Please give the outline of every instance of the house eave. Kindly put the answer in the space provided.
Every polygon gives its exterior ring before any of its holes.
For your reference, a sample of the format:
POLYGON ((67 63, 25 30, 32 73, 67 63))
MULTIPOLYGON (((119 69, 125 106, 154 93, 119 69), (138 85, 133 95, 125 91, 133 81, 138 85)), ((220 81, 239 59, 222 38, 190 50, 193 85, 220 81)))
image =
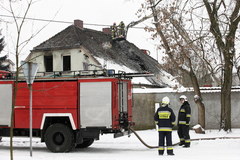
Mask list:
POLYGON ((32 52, 42 52, 51 51, 60 50, 73 49, 77 49, 81 47, 82 46, 78 46, 72 47, 73 46, 70 46, 66 47, 61 47, 47 48, 40 48, 42 49, 38 48, 40 49, 34 49, 30 51, 32 52))

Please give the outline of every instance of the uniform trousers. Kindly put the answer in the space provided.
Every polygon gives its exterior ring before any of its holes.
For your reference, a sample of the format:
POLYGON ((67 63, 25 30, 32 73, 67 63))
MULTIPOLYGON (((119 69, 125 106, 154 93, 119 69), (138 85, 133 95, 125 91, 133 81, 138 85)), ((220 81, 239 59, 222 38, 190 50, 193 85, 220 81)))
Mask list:
POLYGON ((180 144, 185 144, 185 146, 190 146, 190 139, 189 130, 189 126, 187 125, 179 125, 178 128, 178 135, 180 139, 180 144))
POLYGON ((170 131, 159 131, 159 154, 163 154, 164 152, 165 138, 166 138, 167 153, 169 154, 173 153, 172 142, 172 132, 170 131))

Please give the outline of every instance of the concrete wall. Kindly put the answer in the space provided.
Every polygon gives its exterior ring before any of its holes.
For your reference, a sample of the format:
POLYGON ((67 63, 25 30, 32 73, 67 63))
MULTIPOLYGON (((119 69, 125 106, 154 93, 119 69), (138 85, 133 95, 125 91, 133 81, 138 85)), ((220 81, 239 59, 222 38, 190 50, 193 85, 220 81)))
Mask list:
MULTIPOLYGON (((135 129, 146 129, 155 128, 155 126, 153 118, 155 110, 155 104, 161 101, 164 96, 168 96, 170 99, 170 106, 173 110, 177 118, 178 111, 181 105, 179 101, 179 97, 183 94, 187 96, 192 110, 192 115, 190 125, 193 126, 198 124, 198 110, 196 105, 193 100, 194 92, 186 92, 184 93, 134 93, 133 98, 134 98, 133 103, 133 120, 135 123, 135 129)), ((220 113, 221 109, 220 102, 220 92, 214 92, 210 93, 202 93, 205 105, 206 129, 219 129, 220 123, 220 113)), ((232 92, 232 128, 240 128, 240 103, 239 99, 240 95, 240 92, 232 92)))
POLYGON ((155 94, 133 94, 133 122, 135 122, 135 129, 150 129, 154 128, 155 123, 153 119, 153 117, 155 110, 155 94))

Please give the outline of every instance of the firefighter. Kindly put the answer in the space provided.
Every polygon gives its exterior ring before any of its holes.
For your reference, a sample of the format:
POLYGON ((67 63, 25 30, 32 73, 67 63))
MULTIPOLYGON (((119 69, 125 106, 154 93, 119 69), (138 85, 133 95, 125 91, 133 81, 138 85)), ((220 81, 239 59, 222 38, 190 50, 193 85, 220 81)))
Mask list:
POLYGON ((174 155, 173 151, 172 142, 172 128, 174 125, 175 119, 175 115, 172 109, 170 108, 169 107, 170 103, 170 99, 168 97, 164 97, 161 102, 161 104, 159 108, 157 110, 154 116, 155 123, 158 125, 159 141, 159 146, 158 151, 159 155, 163 155, 164 153, 165 138, 166 138, 167 150, 167 154, 170 155, 174 155))
POLYGON ((119 38, 125 38, 125 25, 123 21, 122 20, 118 26, 119 38))
POLYGON ((117 37, 117 26, 115 22, 114 22, 112 26, 111 27, 112 39, 118 38, 117 37))
POLYGON ((180 140, 180 144, 179 145, 187 148, 190 147, 190 141, 189 128, 189 124, 191 115, 191 111, 190 104, 189 104, 186 96, 185 95, 181 95, 179 98, 182 105, 181 106, 179 110, 178 117, 178 124, 177 122, 178 128, 178 135, 180 140))

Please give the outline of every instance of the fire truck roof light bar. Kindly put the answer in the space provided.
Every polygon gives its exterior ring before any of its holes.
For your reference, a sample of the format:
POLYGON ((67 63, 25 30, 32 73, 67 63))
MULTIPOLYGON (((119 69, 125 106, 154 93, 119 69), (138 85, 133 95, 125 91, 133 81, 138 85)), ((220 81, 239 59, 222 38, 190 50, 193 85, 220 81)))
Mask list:
MULTIPOLYGON (((70 78, 89 77, 111 77, 127 79, 131 79, 135 77, 151 77, 155 75, 153 74, 148 72, 132 73, 127 73, 123 71, 119 71, 118 73, 115 73, 115 70, 111 69, 107 70, 106 69, 104 70, 89 70, 71 71, 63 71, 45 72, 37 72, 35 79, 46 79, 64 78, 70 78)), ((3 80, 10 79, 15 79, 15 77, 16 73, 12 72, 13 73, 9 73, 9 75, 4 78, 0 79, 0 80, 5 79, 3 80)), ((22 72, 20 72, 19 75, 19 80, 24 79, 22 72)))

